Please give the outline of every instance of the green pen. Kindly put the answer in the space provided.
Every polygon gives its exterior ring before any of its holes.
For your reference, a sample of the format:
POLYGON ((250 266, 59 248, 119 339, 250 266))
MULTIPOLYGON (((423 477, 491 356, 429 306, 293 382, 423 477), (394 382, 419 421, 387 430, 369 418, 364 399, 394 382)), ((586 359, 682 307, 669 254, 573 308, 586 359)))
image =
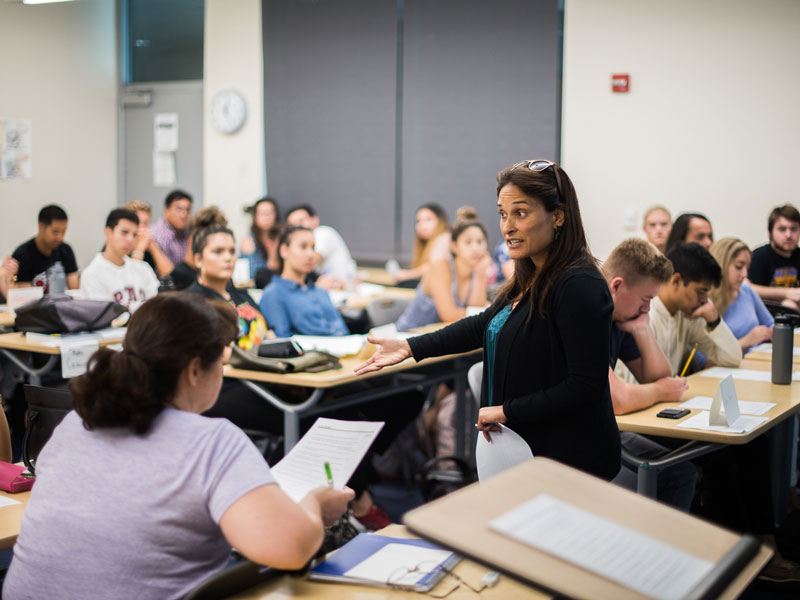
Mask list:
POLYGON ((329 461, 324 463, 325 472, 327 480, 328 487, 332 489, 334 488, 334 483, 330 465, 329 461))

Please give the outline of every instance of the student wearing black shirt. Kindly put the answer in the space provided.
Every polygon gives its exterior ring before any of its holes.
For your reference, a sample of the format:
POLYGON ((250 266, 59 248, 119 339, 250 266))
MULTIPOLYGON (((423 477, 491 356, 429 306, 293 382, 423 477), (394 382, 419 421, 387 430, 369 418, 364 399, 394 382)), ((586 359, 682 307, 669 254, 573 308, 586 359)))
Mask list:
POLYGON ((610 334, 613 305, 608 287, 588 249, 574 186, 559 165, 545 160, 529 160, 508 167, 497 175, 497 201, 501 230, 514 263, 514 273, 489 309, 473 317, 466 317, 441 330, 406 340, 368 339, 381 346, 372 358, 356 369, 357 374, 374 371, 412 356, 417 360, 436 355, 464 352, 484 347, 483 388, 477 426, 488 437, 504 423, 527 441, 535 456, 546 456, 610 481, 620 469, 620 438, 611 404, 608 379, 610 334))
POLYGON ((771 212, 768 220, 769 244, 753 250, 748 276, 753 289, 764 300, 776 302, 795 310, 800 310, 800 249, 797 244, 800 239, 800 212, 793 206, 788 204, 774 208, 771 212))
POLYGON ((65 270, 68 289, 77 289, 79 285, 78 268, 73 251, 69 245, 63 241, 67 228, 67 213, 57 205, 48 205, 40 210, 38 217, 38 232, 35 237, 19 246, 14 252, 12 256, 19 264, 17 279, 17 284, 30 284, 36 276, 44 272, 56 262, 61 262, 65 270))

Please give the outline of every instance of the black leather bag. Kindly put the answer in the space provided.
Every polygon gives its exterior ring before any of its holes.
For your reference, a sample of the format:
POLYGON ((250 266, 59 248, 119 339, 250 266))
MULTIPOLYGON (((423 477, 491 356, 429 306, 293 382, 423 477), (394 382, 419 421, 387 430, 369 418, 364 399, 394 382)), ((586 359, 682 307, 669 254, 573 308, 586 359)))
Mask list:
POLYGON ((49 295, 25 304, 16 309, 15 328, 20 331, 43 333, 67 333, 96 330, 110 326, 113 320, 128 310, 116 302, 89 300, 77 300, 67 295, 49 295))
POLYGON ((41 450, 49 439, 54 430, 72 408, 72 402, 70 392, 66 389, 38 387, 40 386, 24 385, 24 392, 28 406, 27 423, 22 443, 22 454, 23 462, 31 473, 35 474, 35 462, 41 450))

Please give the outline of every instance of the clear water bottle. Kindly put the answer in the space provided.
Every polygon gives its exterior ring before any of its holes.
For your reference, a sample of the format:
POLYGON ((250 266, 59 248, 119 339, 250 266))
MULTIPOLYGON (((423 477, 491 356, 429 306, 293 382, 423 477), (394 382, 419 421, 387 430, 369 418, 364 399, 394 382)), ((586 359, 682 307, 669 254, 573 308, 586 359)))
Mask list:
POLYGON ((46 293, 51 295, 60 294, 64 294, 66 290, 66 276, 64 268, 60 261, 57 261, 47 269, 47 278, 46 293))
POLYGON ((775 319, 772 342, 773 346, 772 357, 772 383, 780 385, 790 385, 792 378, 793 352, 793 320, 791 316, 787 315, 778 315, 775 319))

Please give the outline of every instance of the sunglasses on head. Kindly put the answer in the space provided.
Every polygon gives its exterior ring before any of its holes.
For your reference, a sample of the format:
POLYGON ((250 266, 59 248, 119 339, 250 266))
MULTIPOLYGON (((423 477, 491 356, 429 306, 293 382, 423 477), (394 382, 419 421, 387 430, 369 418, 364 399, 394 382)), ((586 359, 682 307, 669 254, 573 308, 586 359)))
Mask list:
POLYGON ((533 171, 540 172, 545 170, 548 168, 553 167, 553 172, 559 198, 563 203, 563 195, 561 190, 560 177, 559 177, 556 163, 545 159, 533 159, 531 160, 525 160, 517 163, 512 166, 512 170, 521 167, 523 167, 533 171))

